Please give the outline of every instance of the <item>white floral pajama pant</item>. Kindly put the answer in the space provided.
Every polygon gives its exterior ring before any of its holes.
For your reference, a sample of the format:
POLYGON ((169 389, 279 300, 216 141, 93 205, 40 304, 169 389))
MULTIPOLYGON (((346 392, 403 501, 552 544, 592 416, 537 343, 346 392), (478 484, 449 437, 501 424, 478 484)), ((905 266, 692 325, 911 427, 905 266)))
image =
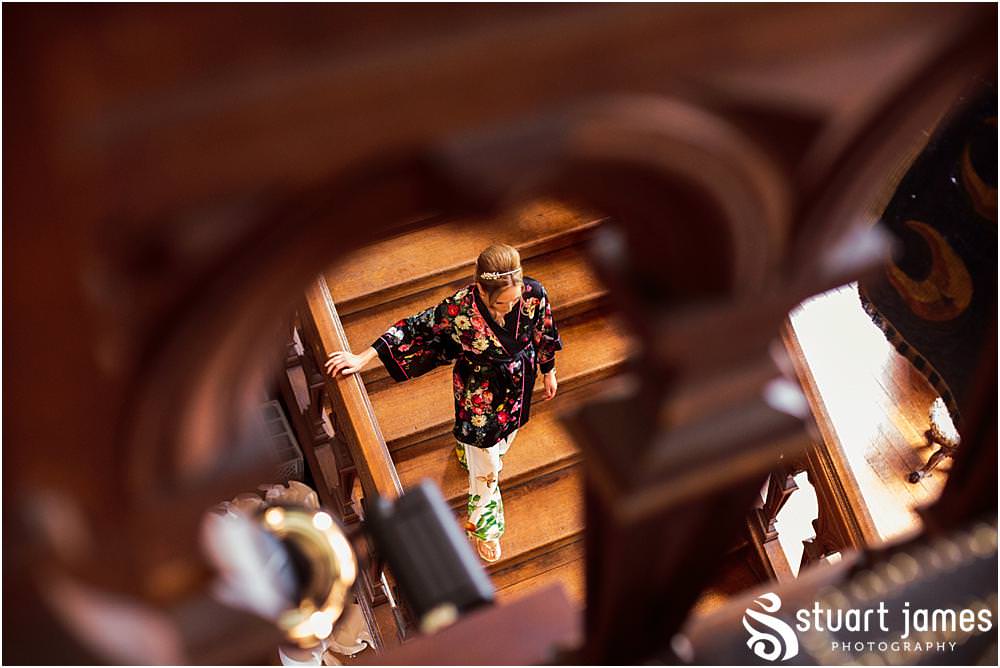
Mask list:
POLYGON ((517 434, 517 429, 506 438, 488 448, 475 447, 456 442, 456 455, 459 461, 469 472, 468 519, 465 529, 469 534, 483 540, 497 540, 503 535, 505 528, 503 505, 499 484, 499 476, 502 469, 502 458, 509 448, 517 434))

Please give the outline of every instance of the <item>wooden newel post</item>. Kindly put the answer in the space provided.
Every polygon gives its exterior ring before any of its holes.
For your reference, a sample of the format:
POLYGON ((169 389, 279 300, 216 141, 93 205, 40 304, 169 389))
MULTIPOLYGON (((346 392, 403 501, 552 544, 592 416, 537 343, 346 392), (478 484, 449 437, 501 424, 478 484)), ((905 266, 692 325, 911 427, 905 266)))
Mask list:
MULTIPOLYGON (((775 450, 798 448, 805 443, 805 433, 799 420, 759 404, 744 415, 744 429, 703 441, 705 424, 658 428, 643 421, 635 410, 635 396, 623 396, 590 406, 573 418, 572 424, 586 456, 586 497, 587 598, 583 660, 588 663, 640 663, 659 651, 682 624, 692 604, 718 568, 735 537, 745 528, 746 514, 758 492, 765 463, 775 450)), ((719 415, 714 420, 741 419, 740 414, 719 415)))
POLYGON ((788 414, 769 397, 768 389, 778 384, 794 394, 769 352, 787 308, 777 300, 750 309, 738 300, 721 298, 706 308, 672 310, 647 303, 631 288, 635 283, 614 267, 629 267, 629 263, 602 258, 605 280, 621 293, 629 293, 633 320, 646 343, 618 388, 572 415, 568 422, 585 456, 587 592, 583 662, 609 664, 640 663, 662 654, 746 525, 746 519, 774 462, 805 447, 809 439, 801 417, 788 414), (744 334, 737 345, 714 355, 719 332, 736 326, 744 334), (727 357, 725 366, 717 363, 720 354, 727 357))

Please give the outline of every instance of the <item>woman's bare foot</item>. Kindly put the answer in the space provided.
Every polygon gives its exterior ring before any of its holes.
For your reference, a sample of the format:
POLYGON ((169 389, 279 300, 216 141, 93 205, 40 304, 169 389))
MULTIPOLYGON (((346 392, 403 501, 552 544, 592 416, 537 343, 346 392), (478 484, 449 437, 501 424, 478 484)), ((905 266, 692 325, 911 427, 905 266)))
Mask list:
POLYGON ((493 563, 499 560, 501 556, 500 540, 492 540, 488 541, 477 538, 476 540, 478 553, 483 560, 489 563, 493 563))

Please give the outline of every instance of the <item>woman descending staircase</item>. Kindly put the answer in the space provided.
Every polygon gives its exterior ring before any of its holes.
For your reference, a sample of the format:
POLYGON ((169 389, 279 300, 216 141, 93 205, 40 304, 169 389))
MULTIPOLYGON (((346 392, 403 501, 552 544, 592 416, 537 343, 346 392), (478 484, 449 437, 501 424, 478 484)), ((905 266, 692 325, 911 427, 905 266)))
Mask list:
MULTIPOLYGON (((582 245, 601 220, 576 214, 554 204, 535 204, 488 225, 437 224, 412 231, 362 249, 326 271, 325 278, 352 351, 365 350, 391 324, 436 303, 471 282, 477 253, 494 240, 512 244, 520 251, 524 273, 546 285, 564 346, 557 359, 559 391, 554 401, 545 403, 539 375, 530 422, 521 430, 505 461, 501 478, 507 526, 501 560, 487 567, 502 600, 559 581, 574 600, 583 603, 583 506, 579 454, 557 417, 559 411, 601 389, 601 381, 618 371, 627 356, 628 342, 624 330, 611 319, 603 289, 589 268, 582 245)), ((452 429, 454 418, 450 364, 409 381, 396 384, 376 358, 361 373, 379 426, 404 488, 428 478, 438 483, 460 522, 464 520, 468 476, 455 459, 452 429)))

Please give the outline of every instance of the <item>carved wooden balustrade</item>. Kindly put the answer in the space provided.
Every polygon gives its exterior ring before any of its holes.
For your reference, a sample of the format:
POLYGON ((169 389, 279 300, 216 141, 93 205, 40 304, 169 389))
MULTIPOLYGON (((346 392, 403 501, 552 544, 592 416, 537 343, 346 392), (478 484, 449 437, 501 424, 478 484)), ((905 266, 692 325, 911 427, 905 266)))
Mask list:
MULTIPOLYGON (((304 408, 316 437, 307 449, 313 452, 320 487, 326 487, 328 481, 337 481, 327 493, 332 508, 337 510, 341 519, 349 525, 360 522, 364 516, 363 507, 357 507, 354 491, 355 478, 360 482, 363 498, 372 499, 378 497, 393 499, 403 492, 401 484, 359 374, 335 380, 321 370, 320 363, 329 352, 350 348, 325 279, 317 279, 308 290, 299 318, 303 351, 297 358, 308 381, 309 397, 304 408), (326 466, 320 465, 319 458, 326 458, 326 466)), ((387 575, 370 539, 366 537, 360 546, 366 566, 362 571, 360 602, 377 651, 398 643, 414 627, 404 606, 398 605, 391 577, 387 575), (387 605, 392 609, 396 628, 388 629, 375 618, 374 607, 387 605), (397 638, 386 638, 389 632, 395 633, 397 638)))
MULTIPOLYGON (((795 389, 773 344, 792 305, 877 267, 886 247, 860 224, 859 208, 918 136, 978 73, 995 77, 995 5, 581 6, 399 9, 157 6, 70 8, 4 7, 5 91, 17 91, 20 103, 5 110, 5 165, 15 187, 5 189, 8 288, 7 370, 19 390, 6 398, 4 517, 9 558, 4 560, 5 656, 8 662, 122 660, 121 646, 98 642, 57 585, 68 581, 113 594, 158 619, 166 640, 129 661, 263 663, 276 642, 248 617, 211 606, 211 575, 198 554, 198 525, 204 509, 267 478, 267 467, 244 419, 284 350, 295 297, 306 287, 321 353, 343 346, 332 304, 310 281, 332 261, 430 214, 487 215, 546 194, 611 216, 591 255, 611 297, 644 343, 620 388, 576 411, 569 423, 585 455, 587 603, 583 643, 571 660, 615 664, 678 657, 665 648, 745 524, 767 474, 811 441, 806 419, 775 398, 795 389)), ((409 662, 451 663, 482 657, 481 628, 491 628, 492 661, 551 662, 572 615, 557 591, 480 612, 447 630, 403 645, 409 662)), ((966 412, 978 437, 958 454, 945 493, 925 517, 929 532, 996 510, 995 377, 982 379, 986 409, 966 412)), ((366 494, 395 495, 399 488, 377 433, 357 417, 367 411, 359 380, 322 381, 322 388, 366 494)), ((298 392, 310 398, 310 414, 296 418, 323 443, 321 384, 305 363, 298 392)), ((765 550, 771 518, 789 488, 779 476, 761 517, 759 539, 765 550)), ((341 487, 322 494, 348 509, 345 468, 341 487)), ((811 463, 836 480, 836 461, 811 463)))
POLYGON ((322 504, 331 509, 347 524, 352 525, 359 521, 352 496, 356 473, 345 439, 338 438, 331 419, 325 392, 325 379, 313 356, 307 353, 301 342, 301 325, 297 318, 291 334, 283 372, 279 374, 279 390, 291 410, 293 426, 303 445, 303 453, 309 468, 317 482, 316 488, 322 504))
POLYGON ((768 478, 766 493, 757 506, 750 512, 747 524, 749 540, 757 559, 754 563, 756 573, 760 581, 788 582, 794 578, 783 548, 778 541, 778 533, 775 525, 779 514, 791 495, 799 488, 793 477, 802 470, 801 465, 783 460, 779 466, 771 472, 768 478))

